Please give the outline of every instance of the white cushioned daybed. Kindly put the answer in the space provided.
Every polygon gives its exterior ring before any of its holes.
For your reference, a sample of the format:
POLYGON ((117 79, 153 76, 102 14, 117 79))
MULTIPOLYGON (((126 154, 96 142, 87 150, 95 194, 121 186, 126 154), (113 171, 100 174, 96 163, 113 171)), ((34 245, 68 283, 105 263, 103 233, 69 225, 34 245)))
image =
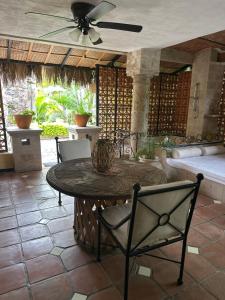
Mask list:
POLYGON ((173 174, 173 179, 178 180, 189 179, 193 180, 197 173, 202 173, 206 179, 202 183, 201 188, 201 192, 206 195, 214 199, 225 202, 225 148, 222 144, 217 146, 202 146, 174 148, 172 152, 172 158, 167 158, 166 161, 167 169, 169 166, 169 172, 173 174))

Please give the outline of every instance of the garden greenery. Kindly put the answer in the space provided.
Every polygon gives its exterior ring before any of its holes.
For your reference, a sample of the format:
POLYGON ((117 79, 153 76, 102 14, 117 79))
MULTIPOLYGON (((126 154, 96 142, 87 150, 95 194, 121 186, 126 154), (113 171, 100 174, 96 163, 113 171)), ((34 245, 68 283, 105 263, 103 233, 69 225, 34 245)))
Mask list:
POLYGON ((24 110, 18 113, 19 115, 28 116, 34 116, 35 114, 36 113, 32 110, 28 109, 24 109, 24 110))
POLYGON ((78 114, 91 115, 94 111, 94 105, 95 95, 87 88, 82 87, 76 83, 72 85, 67 87, 57 86, 39 86, 35 104, 36 110, 36 119, 39 125, 45 122, 54 122, 58 119, 61 119, 65 122, 70 124, 73 123, 73 118, 74 114, 78 114))
POLYGON ((156 149, 158 146, 153 137, 149 137, 151 138, 146 138, 142 145, 141 149, 140 147, 136 154, 137 157, 141 157, 147 159, 155 159, 155 155, 156 149))
POLYGON ((57 137, 55 136, 62 137, 68 137, 68 129, 65 125, 61 124, 51 123, 44 123, 39 126, 42 130, 43 130, 41 135, 44 137, 57 137))

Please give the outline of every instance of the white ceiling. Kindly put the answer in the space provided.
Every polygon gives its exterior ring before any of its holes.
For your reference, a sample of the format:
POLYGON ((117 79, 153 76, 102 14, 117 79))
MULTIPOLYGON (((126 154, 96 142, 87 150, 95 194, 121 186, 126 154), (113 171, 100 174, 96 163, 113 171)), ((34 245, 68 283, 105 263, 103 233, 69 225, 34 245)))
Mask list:
MULTIPOLYGON (((126 52, 141 48, 163 48, 201 36, 216 32, 225 29, 225 0, 108 0, 117 5, 116 9, 106 15, 102 20, 107 21, 130 23, 142 25, 143 29, 141 33, 134 33, 104 29, 98 29, 104 42, 97 48, 126 52)), ((54 14, 69 17, 73 17, 70 8, 72 0, 0 0, 0 34, 26 38, 37 39, 40 35, 69 25, 65 21, 46 17, 30 15, 25 15, 25 11, 33 11, 54 14)), ((72 43, 67 33, 62 33, 47 40, 62 43, 68 45, 72 43)), ((101 1, 95 0, 85 2, 98 3, 101 1)))

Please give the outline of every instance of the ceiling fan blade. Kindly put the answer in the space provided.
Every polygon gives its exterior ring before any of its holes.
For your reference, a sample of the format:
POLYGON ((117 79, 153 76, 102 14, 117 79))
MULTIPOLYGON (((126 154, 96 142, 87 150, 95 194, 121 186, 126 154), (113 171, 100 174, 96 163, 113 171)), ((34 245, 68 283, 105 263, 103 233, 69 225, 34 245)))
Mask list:
POLYGON ((122 23, 108 22, 97 22, 99 23, 93 24, 91 24, 100 28, 111 29, 127 31, 136 32, 140 32, 142 30, 142 26, 138 25, 126 24, 122 23))
POLYGON ((72 19, 60 16, 53 15, 44 13, 34 12, 25 12, 25 14, 30 14, 41 15, 45 16, 52 17, 64 20, 70 22, 72 22, 76 20, 72 19))
POLYGON ((106 1, 102 1, 89 12, 86 16, 89 20, 96 20, 100 18, 104 15, 106 14, 115 8, 117 6, 111 3, 106 1))
POLYGON ((69 26, 67 27, 66 27, 50 32, 41 36, 38 37, 40 38, 44 38, 56 35, 57 34, 58 34, 71 29, 78 28, 75 26, 69 26))

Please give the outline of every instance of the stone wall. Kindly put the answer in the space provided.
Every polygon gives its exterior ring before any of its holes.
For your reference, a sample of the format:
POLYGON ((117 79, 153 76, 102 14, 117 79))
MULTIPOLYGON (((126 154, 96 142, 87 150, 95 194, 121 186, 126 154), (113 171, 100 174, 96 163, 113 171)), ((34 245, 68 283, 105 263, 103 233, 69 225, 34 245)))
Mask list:
POLYGON ((32 78, 31 80, 30 78, 25 81, 21 82, 22 81, 19 81, 15 84, 10 84, 7 86, 2 85, 3 100, 4 110, 6 122, 7 127, 8 126, 12 124, 12 119, 10 116, 24 110, 25 109, 33 109, 34 107, 34 103, 36 95, 36 83, 32 78))
POLYGON ((206 101, 205 102, 205 114, 203 124, 203 136, 214 136, 218 135, 218 124, 219 106, 218 106, 221 95, 222 86, 225 67, 225 63, 215 62, 211 62, 210 64, 209 71, 208 84, 206 101))
POLYGON ((212 137, 216 137, 218 133, 217 119, 218 109, 218 105, 222 86, 223 74, 225 67, 224 63, 217 62, 217 50, 209 48, 200 51, 195 55, 192 70, 192 78, 190 94, 191 95, 189 105, 188 117, 187 126, 187 136, 212 137), (193 107, 194 105, 194 97, 197 83, 199 85, 198 92, 197 107, 197 111, 194 111, 193 107))

